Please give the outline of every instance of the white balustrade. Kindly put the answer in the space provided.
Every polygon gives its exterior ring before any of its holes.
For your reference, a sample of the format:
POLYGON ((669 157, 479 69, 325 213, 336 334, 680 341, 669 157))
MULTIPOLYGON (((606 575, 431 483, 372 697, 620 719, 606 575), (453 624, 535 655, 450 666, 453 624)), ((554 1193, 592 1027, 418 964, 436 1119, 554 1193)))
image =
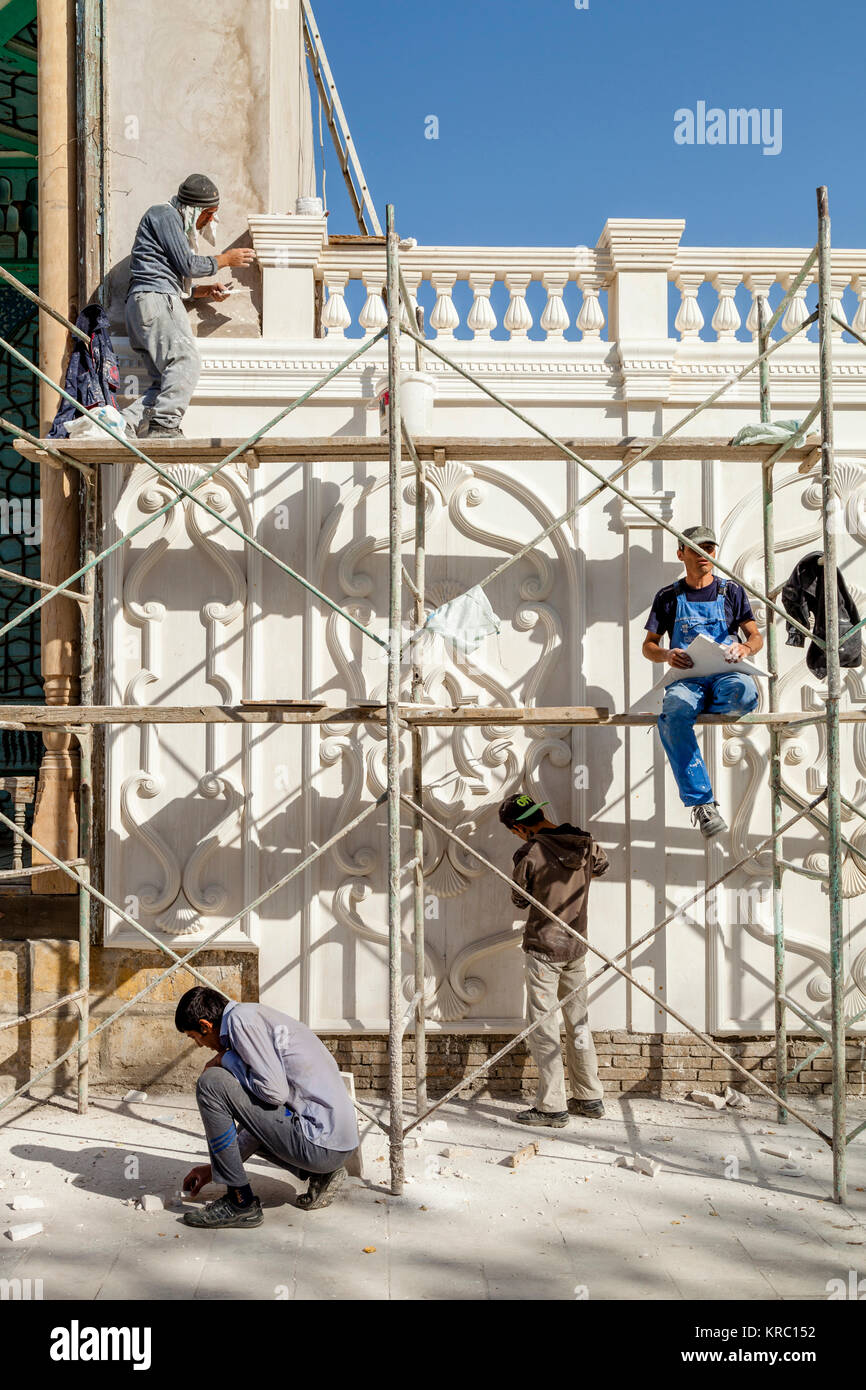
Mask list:
MULTIPOLYGON (((425 320, 428 334, 446 342, 458 338, 483 342, 506 335, 511 342, 562 341, 572 328, 579 329, 583 339, 601 339, 606 320, 598 297, 606 282, 608 268, 602 255, 586 248, 415 247, 401 251, 401 266, 411 298, 416 302, 422 285, 430 285, 435 301, 425 320), (526 298, 533 281, 543 285, 547 293, 545 307, 537 319, 526 298), (570 285, 580 286, 584 298, 576 320, 566 301, 570 285), (467 284, 472 296, 468 312, 455 301, 456 285, 467 284), (493 298, 500 285, 508 295, 507 309, 500 319, 493 298)), ((368 296, 358 322, 368 335, 379 330, 384 310, 377 301, 384 279, 384 248, 380 245, 340 243, 325 248, 319 271, 326 293, 321 323, 328 336, 344 337, 351 328, 351 317, 346 301, 347 284, 362 280, 368 296)))
MULTIPOLYGON (((619 335, 630 344, 678 337, 683 344, 698 343, 705 337, 727 346, 746 342, 737 294, 743 284, 751 299, 744 326, 754 343, 758 335, 758 302, 764 298, 771 316, 780 289, 786 293, 808 255, 808 248, 704 248, 679 245, 682 222, 616 218, 607 224, 597 247, 550 248, 411 246, 401 251, 401 264, 414 308, 423 292, 428 307, 426 333, 444 342, 511 343, 530 353, 538 342, 560 343, 579 353, 580 345, 619 335), (665 282, 673 281, 681 295, 672 325, 666 321, 665 282), (537 313, 529 288, 536 281, 547 292, 543 308, 537 313), (599 296, 610 290, 615 322, 608 326, 599 296), (710 285, 717 298, 709 310, 698 301, 703 285, 710 285), (711 318, 711 331, 707 333, 705 315, 711 318), (469 293, 456 293, 462 283, 469 293)), ((337 237, 321 253, 316 272, 324 287, 322 331, 336 338, 377 333, 388 321, 381 290, 385 282, 385 249, 381 242, 337 237), (360 282, 367 291, 362 310, 350 310, 349 285, 360 282)), ((860 301, 852 325, 866 334, 866 251, 833 250, 833 313, 844 320, 843 295, 852 283, 860 301)), ((773 335, 776 339, 799 328, 809 315, 807 296, 813 290, 817 269, 795 293, 773 335)))

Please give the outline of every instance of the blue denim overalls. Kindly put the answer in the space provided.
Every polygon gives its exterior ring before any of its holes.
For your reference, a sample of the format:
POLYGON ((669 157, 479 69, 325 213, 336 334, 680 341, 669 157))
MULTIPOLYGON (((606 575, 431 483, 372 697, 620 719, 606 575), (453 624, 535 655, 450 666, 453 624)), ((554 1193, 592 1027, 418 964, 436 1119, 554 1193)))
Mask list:
MULTIPOLYGON (((713 801, 712 785, 694 733, 694 721, 700 713, 741 714, 754 710, 759 700, 754 678, 744 673, 737 673, 735 664, 729 674, 690 679, 686 676, 667 687, 658 726, 661 740, 676 780, 683 804, 687 806, 703 805, 713 801)), ((720 579, 717 599, 710 603, 689 601, 685 596, 686 582, 681 580, 677 589, 677 608, 670 648, 687 649, 696 636, 704 635, 726 647, 736 640, 729 632, 725 608, 726 581, 720 579)))

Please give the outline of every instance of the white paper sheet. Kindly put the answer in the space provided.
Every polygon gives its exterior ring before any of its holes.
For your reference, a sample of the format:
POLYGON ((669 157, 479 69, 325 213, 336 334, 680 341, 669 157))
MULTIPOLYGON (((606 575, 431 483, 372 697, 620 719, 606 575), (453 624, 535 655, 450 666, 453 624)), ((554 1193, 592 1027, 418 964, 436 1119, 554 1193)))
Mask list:
POLYGON ((768 673, 746 660, 732 662, 726 661, 725 652, 729 649, 704 635, 698 635, 686 649, 693 662, 693 666, 687 669, 668 667, 662 679, 645 695, 634 704, 631 712, 657 714, 661 712, 665 688, 678 680, 698 678, 736 672, 766 678, 768 673))

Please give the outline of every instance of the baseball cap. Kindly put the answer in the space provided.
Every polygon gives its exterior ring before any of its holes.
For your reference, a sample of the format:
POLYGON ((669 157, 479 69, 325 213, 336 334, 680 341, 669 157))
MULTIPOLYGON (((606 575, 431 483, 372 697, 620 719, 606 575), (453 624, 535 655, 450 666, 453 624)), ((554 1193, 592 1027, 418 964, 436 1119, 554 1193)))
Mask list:
POLYGON ((717 546, 718 542, 714 533, 711 529, 705 526, 693 526, 683 530, 682 535, 689 541, 691 541, 704 548, 708 545, 717 546))

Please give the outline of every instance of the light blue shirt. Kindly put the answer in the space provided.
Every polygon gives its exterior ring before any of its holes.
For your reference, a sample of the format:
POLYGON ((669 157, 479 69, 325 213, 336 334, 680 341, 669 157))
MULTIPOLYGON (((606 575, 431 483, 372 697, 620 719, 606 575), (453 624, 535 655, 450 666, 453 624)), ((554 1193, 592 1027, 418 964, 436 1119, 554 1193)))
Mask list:
POLYGON ((297 1117, 307 1139, 315 1145, 340 1152, 352 1152, 360 1142, 354 1108, 334 1058, 314 1032, 297 1020, 266 1005, 230 1002, 223 1012, 219 1043, 227 1048, 221 1060, 222 1067, 231 1072, 249 1093, 269 1105, 284 1105, 297 1117))

